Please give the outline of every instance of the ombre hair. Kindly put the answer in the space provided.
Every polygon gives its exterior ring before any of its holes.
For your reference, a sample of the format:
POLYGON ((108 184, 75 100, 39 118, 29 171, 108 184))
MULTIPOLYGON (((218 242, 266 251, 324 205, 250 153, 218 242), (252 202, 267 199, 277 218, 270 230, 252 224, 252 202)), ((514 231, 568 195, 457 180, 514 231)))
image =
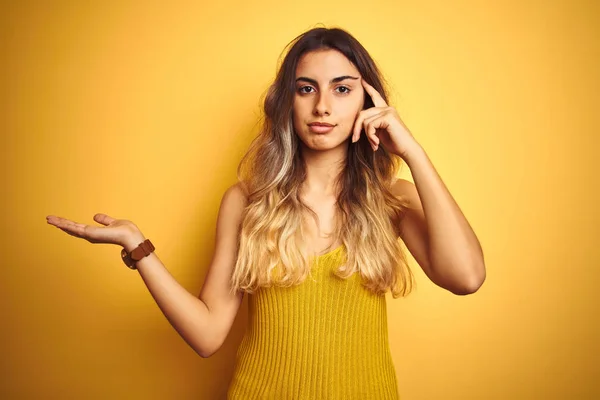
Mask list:
MULTIPOLYGON (((264 101, 264 118, 259 132, 238 166, 237 175, 248 199, 238 241, 238 254, 231 280, 232 292, 240 290, 251 293, 260 288, 274 285, 287 287, 301 283, 309 276, 313 259, 303 239, 306 228, 303 221, 308 212, 318 222, 318 215, 300 199, 300 187, 306 177, 306 168, 300 149, 300 140, 293 127, 293 113, 296 68, 301 57, 309 51, 332 49, 339 51, 357 68, 361 76, 378 91, 387 102, 388 96, 379 69, 364 47, 348 32, 339 28, 314 28, 298 36, 285 47, 290 48, 278 69, 275 80, 266 93, 264 101)), ((400 242, 397 223, 403 216, 408 203, 391 193, 390 187, 403 162, 399 156, 389 153, 381 145, 375 153, 362 129, 359 141, 353 144, 348 138, 348 155, 336 180, 337 197, 334 236, 346 250, 345 262, 333 273, 344 280, 354 273, 360 273, 362 284, 376 294, 383 294, 390 289, 394 298, 407 295, 412 290, 413 278, 400 242)), ((365 93, 364 109, 374 107, 371 98, 365 93)))

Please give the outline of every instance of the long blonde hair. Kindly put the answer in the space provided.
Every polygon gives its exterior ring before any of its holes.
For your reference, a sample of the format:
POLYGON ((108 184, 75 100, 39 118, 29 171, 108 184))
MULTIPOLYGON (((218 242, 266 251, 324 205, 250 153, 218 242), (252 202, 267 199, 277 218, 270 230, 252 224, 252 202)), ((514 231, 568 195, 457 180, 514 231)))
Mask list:
MULTIPOLYGON (((251 293, 259 288, 274 285, 287 287, 301 283, 309 276, 312 258, 303 240, 305 211, 318 220, 316 213, 300 199, 300 187, 306 176, 305 165, 301 155, 299 139, 294 130, 292 119, 296 67, 299 59, 306 52, 322 49, 336 49, 346 56, 358 69, 362 77, 374 87, 387 102, 387 92, 383 86, 383 80, 375 63, 363 46, 350 33, 338 28, 314 28, 293 39, 286 47, 291 45, 264 100, 264 117, 260 131, 238 166, 237 175, 246 192, 248 203, 244 211, 236 264, 231 279, 232 292, 240 290, 251 293)), ((401 220, 407 204, 390 193, 390 185, 402 164, 402 159, 381 147, 374 153, 362 130, 359 142, 353 143, 348 140, 348 155, 336 182, 339 194, 337 198, 334 237, 339 238, 347 252, 347 261, 334 273, 343 280, 356 272, 360 273, 364 287, 381 295, 390 289, 394 298, 407 295, 413 287, 413 278, 400 242, 398 228, 391 222, 401 220)), ((374 106, 369 96, 365 96, 364 109, 374 106)))

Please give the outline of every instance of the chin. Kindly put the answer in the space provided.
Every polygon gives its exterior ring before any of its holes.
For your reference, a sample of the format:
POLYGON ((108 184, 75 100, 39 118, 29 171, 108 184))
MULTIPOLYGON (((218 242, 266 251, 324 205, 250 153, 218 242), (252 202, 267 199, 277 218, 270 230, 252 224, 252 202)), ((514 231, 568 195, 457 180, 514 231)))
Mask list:
POLYGON ((325 151, 335 149, 341 146, 346 146, 347 138, 326 137, 322 137, 318 138, 311 137, 306 140, 302 140, 303 144, 312 150, 319 151, 325 151))

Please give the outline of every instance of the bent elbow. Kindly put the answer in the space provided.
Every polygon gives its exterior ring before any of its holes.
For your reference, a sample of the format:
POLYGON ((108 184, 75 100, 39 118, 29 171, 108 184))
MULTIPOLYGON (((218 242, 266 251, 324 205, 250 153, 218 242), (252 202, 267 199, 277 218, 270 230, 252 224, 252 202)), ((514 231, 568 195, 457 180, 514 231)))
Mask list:
POLYGON ((198 346, 198 348, 194 349, 198 355, 199 355, 203 358, 208 358, 212 356, 220 349, 223 344, 224 340, 220 340, 218 341, 214 341, 208 344, 204 344, 203 346, 198 346))
POLYGON ((211 357, 213 353, 201 351, 196 351, 197 354, 202 358, 207 358, 211 357))
POLYGON ((485 273, 479 278, 475 279, 471 279, 471 280, 460 285, 456 285, 456 286, 448 289, 454 294, 463 296, 473 294, 478 291, 483 284, 485 280, 485 273))
POLYGON ((200 350, 196 350, 196 352, 200 357, 205 358, 209 358, 216 353, 216 349, 198 349, 200 350))

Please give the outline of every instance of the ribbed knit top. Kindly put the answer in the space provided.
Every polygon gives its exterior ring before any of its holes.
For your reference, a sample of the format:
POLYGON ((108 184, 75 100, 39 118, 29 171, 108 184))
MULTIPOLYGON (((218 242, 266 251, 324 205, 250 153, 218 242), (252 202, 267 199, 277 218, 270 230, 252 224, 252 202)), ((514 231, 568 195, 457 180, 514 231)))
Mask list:
POLYGON ((362 279, 357 272, 345 280, 332 275, 333 270, 346 260, 346 249, 342 246, 326 254, 316 257, 311 270, 312 275, 299 285, 287 288, 278 287, 262 288, 248 295, 248 327, 237 352, 233 377, 227 395, 228 400, 275 399, 279 400, 378 399, 399 399, 395 370, 389 349, 386 304, 385 295, 376 295, 361 285, 362 279))

